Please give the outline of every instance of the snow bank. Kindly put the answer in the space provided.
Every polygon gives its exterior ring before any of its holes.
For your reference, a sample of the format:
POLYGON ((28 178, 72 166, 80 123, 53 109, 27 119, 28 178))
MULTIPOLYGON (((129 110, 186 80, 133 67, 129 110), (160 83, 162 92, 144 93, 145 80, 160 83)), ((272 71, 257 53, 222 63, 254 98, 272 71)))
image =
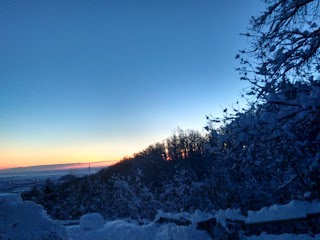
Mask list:
POLYGON ((102 215, 98 213, 90 213, 83 215, 80 219, 80 228, 84 230, 93 230, 98 229, 103 227, 104 223, 104 219, 102 215))
POLYGON ((207 240, 211 239, 209 235, 206 232, 197 230, 192 225, 188 226, 178 226, 172 223, 166 224, 161 224, 152 223, 145 225, 140 226, 137 224, 131 223, 121 220, 107 222, 102 228, 96 230, 86 231, 82 229, 78 226, 70 226, 66 228, 71 239, 76 240, 98 239, 101 240, 111 239, 116 240, 125 240, 129 239, 134 240, 159 240, 166 239, 179 240, 192 239, 203 240, 207 240))
POLYGON ((165 225, 161 225, 158 229, 157 233, 153 239, 156 240, 170 239, 175 240, 184 240, 188 239, 207 240, 212 239, 208 234, 207 232, 196 230, 194 227, 190 226, 178 226, 174 224, 167 224, 165 225))
POLYGON ((188 220, 192 223, 194 224, 199 222, 208 220, 214 218, 215 215, 211 213, 206 213, 199 210, 197 210, 193 213, 184 212, 176 213, 171 213, 163 212, 162 210, 158 210, 158 212, 155 218, 155 222, 161 218, 165 218, 179 220, 183 219, 188 220))
POLYGON ((243 216, 240 209, 231 209, 229 208, 225 210, 219 210, 215 215, 216 220, 224 227, 228 226, 227 225, 227 220, 240 221, 245 221, 245 216, 243 216))
POLYGON ((248 211, 248 216, 245 222, 250 224, 251 223, 265 222, 272 221, 289 219, 300 218, 305 218, 309 214, 316 213, 320 213, 320 202, 309 202, 293 200, 289 203, 285 205, 274 205, 270 207, 265 207, 258 211, 257 212, 253 211, 248 211))
POLYGON ((0 194, 0 240, 7 240, 11 239, 20 240, 30 239, 35 240, 40 240, 44 239, 49 240, 67 240, 68 236, 66 231, 64 227, 59 223, 52 220, 48 217, 45 211, 42 206, 32 202, 22 200, 19 194, 0 194))
POLYGON ((300 235, 292 234, 287 234, 275 235, 271 235, 264 233, 263 233, 259 236, 252 236, 244 238, 244 240, 320 240, 320 235, 316 235, 313 237, 306 234, 298 234, 300 235))

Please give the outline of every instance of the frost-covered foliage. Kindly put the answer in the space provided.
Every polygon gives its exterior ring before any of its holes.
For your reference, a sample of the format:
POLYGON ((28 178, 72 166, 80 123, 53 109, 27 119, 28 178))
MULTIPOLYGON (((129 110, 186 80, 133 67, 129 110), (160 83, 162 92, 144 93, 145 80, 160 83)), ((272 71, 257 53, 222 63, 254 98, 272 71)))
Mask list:
POLYGON ((311 192, 310 199, 320 199, 320 164, 320 65, 320 29, 319 0, 280 0, 272 1, 266 0, 267 7, 266 11, 256 18, 252 18, 251 27, 246 35, 251 42, 251 50, 241 51, 238 57, 243 67, 239 69, 242 79, 251 82, 251 88, 247 95, 254 97, 247 99, 250 107, 241 111, 237 110, 232 114, 228 114, 227 109, 224 119, 210 119, 211 122, 223 121, 224 125, 217 131, 212 129, 212 142, 214 157, 227 176, 219 174, 226 184, 226 191, 235 195, 224 196, 226 201, 243 208, 256 209, 263 205, 269 205, 276 202, 283 203, 287 202, 293 198, 303 198, 305 192, 311 192))
POLYGON ((154 158, 145 159, 140 163, 141 158, 128 159, 118 165, 111 167, 93 175, 81 178, 60 184, 49 184, 51 190, 49 192, 47 183, 42 189, 23 194, 24 198, 33 200, 46 206, 47 211, 56 218, 61 219, 78 219, 80 216, 89 212, 97 212, 103 215, 105 219, 111 220, 116 219, 130 218, 144 223, 146 219, 150 220, 154 219, 158 209, 174 212, 201 210, 209 210, 217 206, 214 202, 211 186, 210 175, 211 169, 210 164, 211 160, 205 157, 201 157, 190 159, 171 160, 169 161, 163 160, 160 155, 159 162, 154 162, 154 158), (44 200, 49 198, 53 190, 55 194, 51 204, 47 204, 44 200), (149 172, 153 172, 152 176, 149 172))
POLYGON ((196 209, 208 210, 213 207, 212 203, 209 197, 209 189, 205 182, 199 180, 197 176, 194 171, 190 170, 183 169, 179 169, 173 177, 173 179, 169 179, 163 183, 159 197, 161 203, 161 209, 162 209, 168 212, 185 211, 193 211, 196 209))
POLYGON ((142 218, 151 219, 155 216, 155 211, 160 205, 153 192, 148 185, 144 184, 141 179, 143 176, 142 171, 139 169, 131 176, 111 177, 110 182, 113 186, 113 196, 108 199, 108 206, 109 206, 106 210, 107 215, 115 216, 120 218, 129 217, 142 221, 142 218))
POLYGON ((283 84, 277 93, 268 93, 266 102, 241 113, 237 113, 232 119, 220 129, 218 145, 215 151, 220 154, 216 157, 229 176, 230 186, 234 185, 233 193, 239 196, 240 206, 255 210, 261 203, 261 198, 266 206, 276 202, 284 203, 293 198, 303 198, 305 192, 311 192, 311 198, 319 199, 320 139, 320 82, 305 83, 297 82, 283 84))
POLYGON ((315 80, 319 80, 320 62, 319 54, 320 52, 320 0, 278 0, 274 1, 266 0, 267 10, 258 17, 253 17, 249 31, 246 35, 251 43, 251 48, 240 52, 237 56, 241 61, 243 67, 239 69, 242 74, 241 79, 249 81, 252 83, 250 94, 259 98, 273 91, 277 91, 283 82, 292 82, 301 81, 309 83, 315 80))

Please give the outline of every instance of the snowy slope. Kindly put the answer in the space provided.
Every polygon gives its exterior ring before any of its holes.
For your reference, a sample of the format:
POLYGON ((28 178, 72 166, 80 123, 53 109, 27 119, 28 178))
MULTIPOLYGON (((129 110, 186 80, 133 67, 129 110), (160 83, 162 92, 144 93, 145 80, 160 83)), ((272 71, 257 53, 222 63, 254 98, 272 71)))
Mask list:
POLYGON ((136 224, 131 223, 121 220, 107 222, 102 228, 95 230, 84 230, 79 226, 73 226, 67 227, 67 231, 71 240, 86 240, 90 239, 105 240, 109 239, 118 240, 161 240, 165 239, 180 240, 190 239, 205 240, 210 240, 211 238, 206 232, 197 230, 192 226, 178 226, 174 224, 161 224, 152 223, 145 225, 140 226, 136 224))

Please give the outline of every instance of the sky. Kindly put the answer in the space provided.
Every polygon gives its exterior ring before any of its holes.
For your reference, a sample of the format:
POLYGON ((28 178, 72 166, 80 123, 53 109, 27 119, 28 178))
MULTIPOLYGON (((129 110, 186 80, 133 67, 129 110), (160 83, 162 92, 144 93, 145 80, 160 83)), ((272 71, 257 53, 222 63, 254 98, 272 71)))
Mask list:
POLYGON ((239 34, 246 32, 250 17, 259 15, 265 6, 259 0, 227 0, 223 1, 201 0, 156 0, 62 1, 39 1, 1 0, 0 6, 0 168, 80 162, 97 162, 104 161, 111 163, 142 150, 151 144, 161 141, 170 135, 178 126, 183 129, 192 129, 202 131, 206 123, 206 115, 221 116, 222 108, 229 107, 241 98, 241 90, 248 85, 239 80, 239 74, 234 70, 239 64, 235 57, 238 51, 248 46, 248 40, 239 34))

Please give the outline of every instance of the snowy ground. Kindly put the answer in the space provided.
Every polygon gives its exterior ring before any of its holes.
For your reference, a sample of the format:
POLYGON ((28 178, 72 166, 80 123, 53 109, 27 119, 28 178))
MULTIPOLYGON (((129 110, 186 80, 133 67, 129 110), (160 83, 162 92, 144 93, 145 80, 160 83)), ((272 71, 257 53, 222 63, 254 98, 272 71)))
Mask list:
MULTIPOLYGON (((192 226, 177 226, 174 224, 157 224, 153 223, 146 225, 140 226, 120 220, 116 221, 107 222, 104 227, 98 230, 82 230, 79 225, 75 226, 67 227, 67 230, 70 240, 87 240, 91 239, 100 240, 106 240, 110 239, 117 240, 163 240, 167 239, 174 240, 185 240, 187 239, 208 240, 212 239, 206 232, 197 230, 192 226)), ((292 234, 270 235, 263 233, 259 236, 242 237, 243 240, 320 240, 320 234, 313 237, 305 234, 297 235, 292 234)))
POLYGON ((305 234, 296 235, 292 234, 271 235, 270 235, 263 233, 259 236, 252 236, 244 238, 242 239, 247 240, 320 240, 320 235, 317 235, 313 237, 305 234))
POLYGON ((127 222, 122 220, 118 220, 116 221, 112 221, 105 223, 103 227, 99 229, 93 230, 83 230, 79 225, 75 226, 67 227, 67 231, 71 240, 86 240, 90 239, 105 240, 109 239, 118 240, 125 240, 129 239, 134 240, 161 240, 165 239, 180 240, 192 239, 203 240, 210 240, 211 238, 206 231, 201 231, 197 230, 192 226, 178 226, 172 223, 170 224, 160 224, 152 223, 145 225, 140 226, 136 224, 127 222))
MULTIPOLYGON (((197 211, 193 214, 185 213, 175 214, 159 212, 158 217, 166 217, 172 219, 178 219, 183 218, 188 220, 192 223, 187 226, 179 226, 173 223, 163 223, 161 224, 154 222, 142 225, 122 220, 118 220, 105 222, 102 216, 96 213, 92 213, 82 216, 78 225, 64 227, 60 221, 53 221, 46 213, 42 206, 30 201, 23 201, 19 194, 0 194, 0 240, 7 240, 11 239, 20 240, 29 240, 27 239, 40 240, 44 239, 51 240, 88 240, 92 239, 99 240, 108 240, 106 239, 121 240, 127 239, 134 240, 158 240, 162 239, 181 240, 189 239, 206 240, 212 239, 206 231, 201 231, 196 229, 196 222, 211 218, 212 214, 204 213, 197 211)), ((275 205, 268 208, 264 208, 257 212, 251 212, 246 219, 241 215, 239 210, 221 210, 213 214, 222 225, 223 225, 226 218, 231 219, 239 219, 250 222, 280 219, 287 217, 301 217, 308 213, 312 213, 320 209, 320 203, 311 203, 305 202, 293 201, 288 204, 280 206, 275 205)), ((320 240, 320 235, 312 236, 306 234, 302 235, 285 234, 279 235, 268 235, 263 233, 259 236, 242 237, 243 240, 320 240)))

